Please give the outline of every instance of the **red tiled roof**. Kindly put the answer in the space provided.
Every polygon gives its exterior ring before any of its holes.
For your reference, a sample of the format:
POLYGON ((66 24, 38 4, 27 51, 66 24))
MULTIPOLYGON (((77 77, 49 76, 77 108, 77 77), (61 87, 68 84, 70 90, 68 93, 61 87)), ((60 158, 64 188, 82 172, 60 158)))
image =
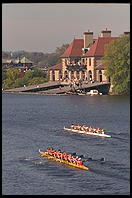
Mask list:
POLYGON ((82 49, 84 46, 84 40, 82 39, 74 39, 67 49, 65 51, 60 57, 77 57, 82 55, 82 49))
POLYGON ((62 64, 60 63, 58 64, 57 64, 53 66, 50 67, 49 70, 61 70, 62 68, 62 64))
POLYGON ((105 69, 106 65, 107 66, 106 62, 105 64, 100 64, 95 67, 96 70, 100 70, 105 69))
POLYGON ((120 37, 99 37, 91 47, 89 51, 87 52, 86 53, 84 56, 96 56, 94 55, 99 56, 103 56, 104 54, 104 48, 105 44, 107 44, 112 40, 119 38, 120 37))

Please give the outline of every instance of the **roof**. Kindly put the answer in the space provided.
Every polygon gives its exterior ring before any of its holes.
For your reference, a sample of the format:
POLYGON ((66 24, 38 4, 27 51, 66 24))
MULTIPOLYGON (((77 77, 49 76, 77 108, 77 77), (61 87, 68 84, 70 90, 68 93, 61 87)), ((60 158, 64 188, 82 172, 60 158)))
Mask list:
POLYGON ((62 64, 60 63, 58 64, 57 64, 53 66, 50 67, 49 70, 61 70, 62 68, 62 64))
POLYGON ((28 59, 25 57, 24 57, 19 61, 22 63, 34 63, 28 59))
POLYGON ((98 65, 94 68, 97 70, 102 70, 106 68, 103 68, 107 66, 107 64, 106 63, 103 63, 98 65))
POLYGON ((98 39, 96 39, 95 43, 91 46, 90 50, 86 52, 84 56, 103 56, 104 54, 104 46, 109 43, 109 42, 118 38, 120 37, 98 37, 98 39))
POLYGON ((77 57, 82 55, 82 49, 84 46, 84 40, 82 39, 74 39, 67 49, 65 51, 60 57, 62 58, 63 57, 77 57))

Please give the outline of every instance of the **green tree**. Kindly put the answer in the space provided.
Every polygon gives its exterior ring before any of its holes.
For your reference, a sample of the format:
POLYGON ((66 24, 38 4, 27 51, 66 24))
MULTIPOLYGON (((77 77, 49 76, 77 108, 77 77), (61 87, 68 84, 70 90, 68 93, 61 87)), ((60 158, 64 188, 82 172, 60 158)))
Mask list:
POLYGON ((11 68, 13 69, 9 69, 6 74, 8 79, 12 80, 10 81, 15 81, 16 79, 20 77, 20 71, 16 68, 11 68))
POLYGON ((20 87, 24 87, 23 86, 28 84, 26 80, 25 79, 21 77, 21 78, 16 79, 14 83, 14 88, 20 87))
POLYGON ((2 69, 2 81, 6 79, 7 78, 6 71, 7 70, 2 69))
POLYGON ((120 38, 112 41, 107 45, 105 47, 104 55, 103 60, 102 58, 104 64, 106 65, 105 70, 106 68, 105 74, 108 78, 109 76, 111 80, 111 84, 113 85, 112 91, 118 94, 129 94, 130 92, 130 36, 128 35, 122 35, 120 38))

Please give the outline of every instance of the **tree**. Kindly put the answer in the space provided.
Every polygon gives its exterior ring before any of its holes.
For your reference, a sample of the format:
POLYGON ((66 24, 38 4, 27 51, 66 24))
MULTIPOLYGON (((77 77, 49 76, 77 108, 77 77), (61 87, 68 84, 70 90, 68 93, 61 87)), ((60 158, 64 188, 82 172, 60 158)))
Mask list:
POLYGON ((16 68, 11 68, 13 69, 9 69, 6 74, 8 79, 12 80, 10 81, 15 81, 16 79, 20 77, 20 73, 18 69, 16 68))
POLYGON ((105 70, 106 68, 105 74, 108 78, 109 76, 111 80, 111 83, 113 86, 112 90, 116 93, 119 94, 129 94, 130 92, 130 36, 128 35, 122 35, 119 39, 113 40, 107 45, 105 47, 104 55, 103 60, 102 58, 104 64, 106 65, 105 70))

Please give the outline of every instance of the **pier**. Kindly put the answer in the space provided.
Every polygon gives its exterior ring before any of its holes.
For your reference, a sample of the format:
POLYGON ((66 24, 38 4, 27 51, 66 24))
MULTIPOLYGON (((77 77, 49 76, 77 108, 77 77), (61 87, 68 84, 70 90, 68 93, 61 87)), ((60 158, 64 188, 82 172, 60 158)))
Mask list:
MULTIPOLYGON (((64 94, 72 89, 69 85, 69 83, 59 82, 48 82, 46 83, 41 84, 37 85, 27 86, 11 89, 5 90, 2 92, 7 93, 26 93, 24 92, 31 93, 50 94, 64 94)), ((81 91, 88 92, 92 89, 96 89, 97 90, 103 94, 108 94, 110 88, 110 84, 109 82, 105 83, 101 82, 102 83, 98 82, 90 83, 91 82, 87 83, 82 83, 81 87, 77 86, 74 87, 74 91, 80 90, 81 91)))

